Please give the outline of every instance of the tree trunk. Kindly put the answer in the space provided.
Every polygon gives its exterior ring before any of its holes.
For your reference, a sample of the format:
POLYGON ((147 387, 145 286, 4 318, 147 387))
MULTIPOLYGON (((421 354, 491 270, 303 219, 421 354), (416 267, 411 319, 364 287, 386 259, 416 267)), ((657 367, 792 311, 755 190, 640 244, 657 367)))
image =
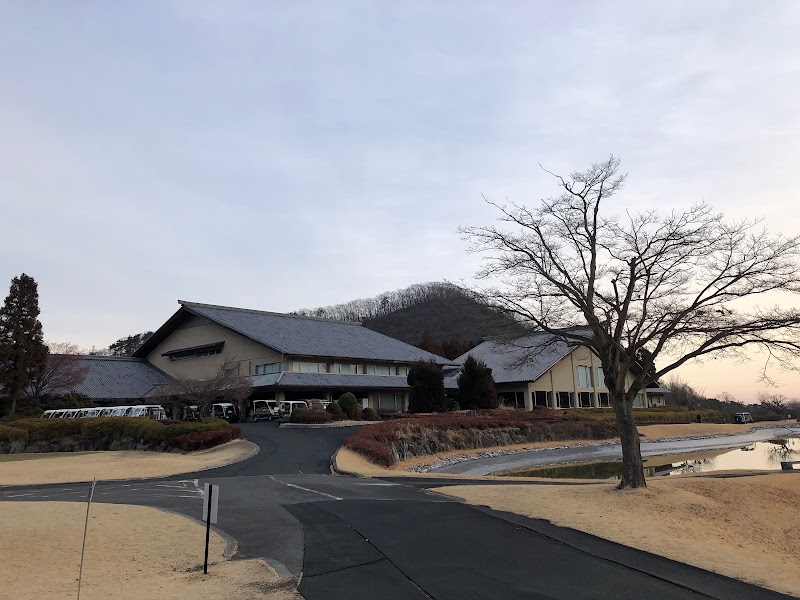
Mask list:
POLYGON ((11 402, 9 415, 14 415, 16 411, 17 401, 19 394, 16 390, 12 390, 10 394, 10 400, 11 402))
POLYGON ((622 448, 623 460, 623 473, 617 489, 636 488, 642 488, 646 487, 638 430, 634 422, 632 402, 623 397, 614 399, 614 405, 622 448))

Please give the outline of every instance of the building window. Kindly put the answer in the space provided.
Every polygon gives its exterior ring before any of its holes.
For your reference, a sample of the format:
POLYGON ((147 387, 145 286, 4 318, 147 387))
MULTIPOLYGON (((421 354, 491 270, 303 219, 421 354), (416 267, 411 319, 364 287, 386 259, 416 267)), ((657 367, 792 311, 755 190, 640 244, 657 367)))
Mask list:
POLYGON ((300 362, 295 362, 295 371, 301 373, 327 373, 327 365, 324 363, 300 362))
POLYGON ((546 391, 535 391, 531 393, 534 406, 541 406, 548 407, 550 403, 550 392, 546 391))
POLYGON ((409 373, 409 368, 407 367, 397 367, 397 375, 407 377, 409 373))
POLYGON ((644 392, 640 391, 641 392, 638 392, 634 400, 633 405, 634 408, 641 408, 645 407, 645 396, 644 392))
POLYGON ((217 355, 221 354, 222 350, 221 348, 212 348, 214 349, 209 349, 181 352, 170 354, 170 361, 178 361, 203 357, 217 355))
POLYGON ((382 392, 378 393, 373 393, 371 396, 374 407, 378 409, 390 411, 402 411, 404 408, 404 401, 402 393, 382 392))
POLYGON ((277 363, 270 363, 266 364, 256 365, 255 370, 255 375, 269 374, 280 373, 283 369, 283 364, 279 362, 277 363))
POLYGON ((393 370, 391 366, 383 365, 378 365, 374 367, 374 371, 375 375, 388 376, 393 374, 392 371, 393 370))
POLYGON ((518 409, 525 409, 525 392, 503 392, 498 394, 499 399, 504 405, 518 409))
POLYGON ((608 408, 611 406, 610 401, 609 394, 605 392, 598 392, 598 398, 599 406, 602 408, 608 408))
POLYGON ((579 392, 579 399, 581 408, 592 408, 592 400, 591 396, 592 396, 591 392, 579 392))
POLYGON ((577 366, 577 383, 578 387, 585 388, 589 388, 593 387, 592 382, 592 373, 591 367, 585 366, 577 366))
POLYGON ((600 388, 604 388, 606 387, 605 382, 605 377, 602 368, 598 367, 597 369, 596 367, 596 377, 597 387, 600 388))
POLYGON ((558 404, 558 408, 571 408, 572 404, 572 400, 573 394, 572 392, 557 392, 558 404))
POLYGON ((336 364, 336 372, 340 374, 350 374, 352 375, 357 374, 357 365, 353 364, 336 364))
POLYGON ((367 369, 366 365, 356 365, 356 374, 366 374, 367 370, 367 369))

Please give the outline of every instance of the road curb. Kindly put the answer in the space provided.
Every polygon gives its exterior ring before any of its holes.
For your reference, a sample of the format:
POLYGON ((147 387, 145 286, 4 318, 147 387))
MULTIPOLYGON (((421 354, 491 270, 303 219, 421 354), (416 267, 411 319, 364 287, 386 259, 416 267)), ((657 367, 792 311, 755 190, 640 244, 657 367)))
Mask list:
POLYGON ((343 469, 338 466, 337 457, 339 453, 342 448, 340 447, 331 457, 330 464, 331 472, 334 474, 347 477, 358 478, 363 478, 364 476, 356 472, 343 469))
POLYGON ((381 421, 347 421, 345 422, 323 423, 288 423, 288 422, 279 424, 279 428, 284 429, 331 429, 369 425, 379 423, 381 421))

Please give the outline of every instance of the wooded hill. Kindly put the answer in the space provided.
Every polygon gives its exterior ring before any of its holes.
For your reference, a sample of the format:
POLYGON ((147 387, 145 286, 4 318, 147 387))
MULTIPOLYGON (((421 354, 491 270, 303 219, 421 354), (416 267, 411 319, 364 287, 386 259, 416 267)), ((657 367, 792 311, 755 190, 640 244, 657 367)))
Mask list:
POLYGON ((297 314, 350 321, 360 321, 367 328, 449 358, 455 358, 476 345, 485 337, 520 334, 525 330, 521 325, 508 316, 482 302, 466 289, 449 283, 434 282, 413 285, 405 289, 384 293, 373 298, 359 299, 338 305, 297 311, 297 314))

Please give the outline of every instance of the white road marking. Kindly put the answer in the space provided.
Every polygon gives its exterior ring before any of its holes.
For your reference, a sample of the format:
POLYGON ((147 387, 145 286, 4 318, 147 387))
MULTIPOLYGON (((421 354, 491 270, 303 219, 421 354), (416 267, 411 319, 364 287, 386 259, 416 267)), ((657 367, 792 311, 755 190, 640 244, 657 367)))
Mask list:
POLYGON ((31 492, 31 493, 11 494, 4 496, 8 498, 18 497, 29 496, 34 495, 35 492, 31 492))
POLYGON ((343 500, 343 498, 339 497, 323 492, 300 486, 282 481, 275 478, 274 476, 270 475, 269 478, 275 481, 284 485, 305 491, 321 495, 330 498, 334 500, 343 500))

